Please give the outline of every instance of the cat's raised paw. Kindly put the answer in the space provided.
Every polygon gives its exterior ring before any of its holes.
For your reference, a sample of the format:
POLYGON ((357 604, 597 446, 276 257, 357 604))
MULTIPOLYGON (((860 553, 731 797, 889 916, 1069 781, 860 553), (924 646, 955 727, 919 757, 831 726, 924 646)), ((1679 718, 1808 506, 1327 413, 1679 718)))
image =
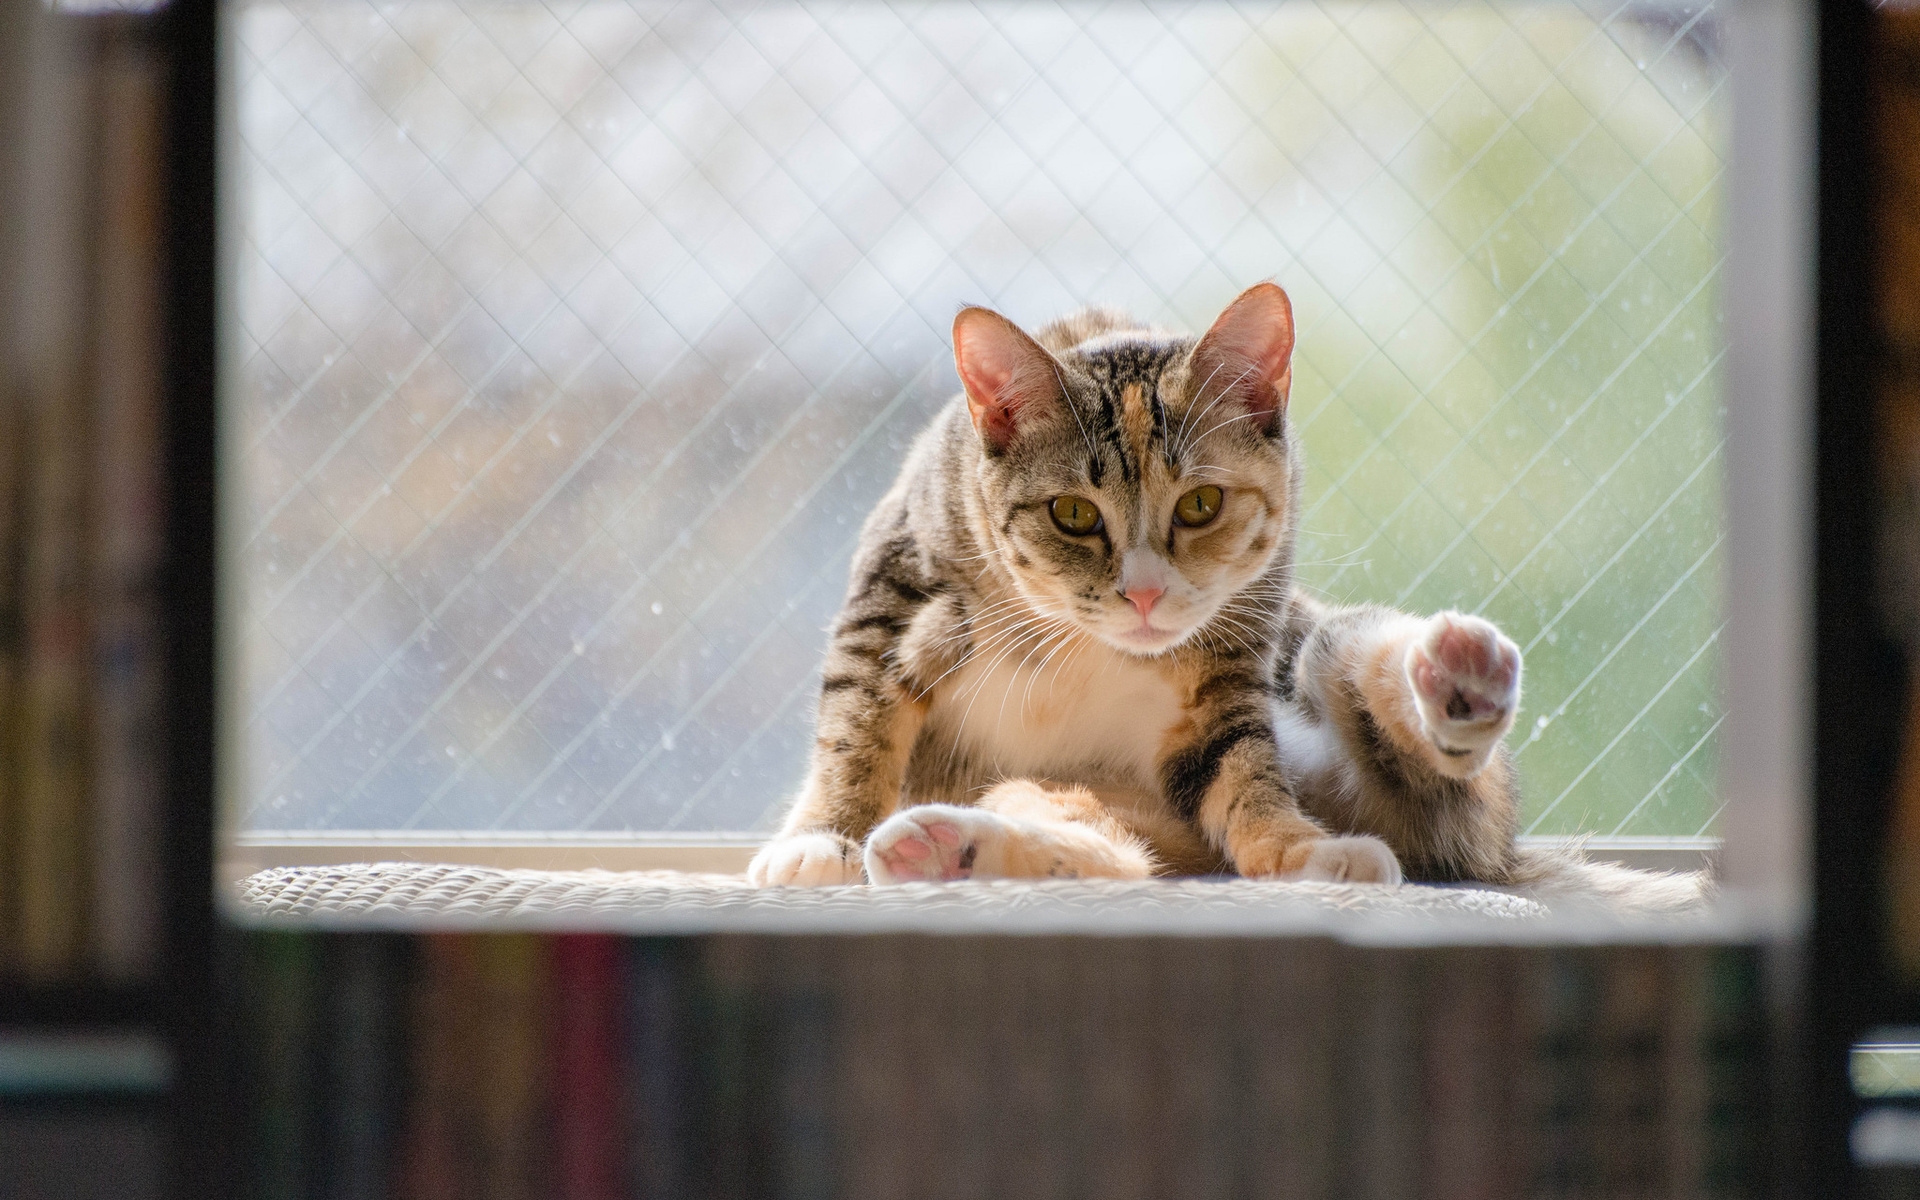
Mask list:
POLYGON ((1276 878, 1295 881, 1307 881, 1400 884, 1403 878, 1401 867, 1391 849, 1381 840, 1368 836, 1338 836, 1317 839, 1287 855, 1290 869, 1277 873, 1276 878))
POLYGON ((868 838, 864 855, 868 877, 876 884, 918 881, 948 881, 972 878, 981 852, 1008 835, 1007 822, 999 816, 974 808, 946 805, 920 805, 903 810, 878 826, 868 838))
POLYGON ((1404 668, 1426 734, 1437 753, 1435 764, 1445 774, 1460 777, 1471 776, 1486 764, 1493 748, 1510 729, 1519 707, 1522 662, 1519 648, 1492 624, 1480 618, 1456 612, 1444 612, 1429 619, 1424 634, 1408 646, 1404 668))
POLYGON ((860 847, 850 840, 830 833, 805 833, 776 838, 755 855, 748 868, 748 880, 756 886, 794 885, 799 886, 825 886, 859 883, 861 878, 860 847))

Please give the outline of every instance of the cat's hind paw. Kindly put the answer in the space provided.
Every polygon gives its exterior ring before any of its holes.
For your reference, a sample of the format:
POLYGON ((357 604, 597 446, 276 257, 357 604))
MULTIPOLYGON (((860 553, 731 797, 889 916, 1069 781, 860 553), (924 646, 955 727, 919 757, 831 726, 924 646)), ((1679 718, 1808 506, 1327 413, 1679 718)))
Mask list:
POLYGON ((1006 819, 976 808, 947 805, 919 805, 898 812, 875 829, 866 841, 865 860, 868 877, 877 884, 917 881, 948 881, 972 878, 983 849, 990 849, 1010 834, 1006 819))
POLYGON ((1399 884, 1404 880, 1401 867, 1391 849, 1378 838, 1357 835, 1319 838, 1295 847, 1285 858, 1287 868, 1270 877, 1283 880, 1399 884))
POLYGON ((859 845, 835 834, 815 832, 778 837, 761 848, 748 867, 748 879, 755 886, 826 886, 860 883, 862 870, 859 845))
POLYGON ((1519 648, 1492 624, 1480 618, 1456 612, 1443 612, 1429 619, 1424 633, 1408 646, 1405 659, 1406 676, 1427 737, 1437 752, 1435 764, 1444 774, 1465 779, 1485 766, 1493 749, 1511 728, 1519 706, 1522 663, 1519 648))

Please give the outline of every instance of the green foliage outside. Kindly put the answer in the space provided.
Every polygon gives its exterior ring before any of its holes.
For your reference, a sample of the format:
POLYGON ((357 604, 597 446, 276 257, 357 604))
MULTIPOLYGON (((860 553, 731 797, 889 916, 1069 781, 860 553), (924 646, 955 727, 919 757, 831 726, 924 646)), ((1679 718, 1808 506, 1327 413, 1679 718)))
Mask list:
MULTIPOLYGON (((1563 10, 1463 10, 1429 22, 1404 11, 1371 13, 1364 36, 1348 26, 1331 48, 1367 45, 1400 99, 1431 115, 1354 203, 1367 212, 1400 209, 1405 232, 1350 294, 1336 297, 1308 278, 1288 278, 1301 318, 1295 409, 1309 459, 1301 577, 1328 598, 1480 613, 1502 625, 1526 653, 1524 712, 1511 738, 1523 775, 1530 832, 1688 836, 1712 831, 1716 809, 1724 401, 1718 290, 1723 88, 1704 24, 1597 26, 1563 10)), ((1290 80, 1296 110, 1317 95, 1290 80)))

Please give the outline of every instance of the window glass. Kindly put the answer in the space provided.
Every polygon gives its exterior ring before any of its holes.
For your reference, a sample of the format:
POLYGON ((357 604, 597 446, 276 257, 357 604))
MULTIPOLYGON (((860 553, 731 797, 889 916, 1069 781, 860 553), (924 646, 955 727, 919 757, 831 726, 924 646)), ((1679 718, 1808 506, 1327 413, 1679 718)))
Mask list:
POLYGON ((1243 286, 1272 277, 1292 293, 1300 326, 1292 415, 1307 457, 1300 577, 1327 598, 1485 613, 1524 647, 1527 694, 1515 733, 1529 833, 1693 835, 1714 830, 1723 406, 1718 285, 1725 79, 1709 10, 1534 5, 926 3, 243 3, 236 8, 238 267, 234 412, 241 457, 246 829, 748 830, 772 827, 803 770, 821 651, 860 521, 895 473, 908 440, 957 387, 945 338, 958 305, 984 302, 1031 326, 1083 303, 1119 304, 1154 322, 1200 330, 1243 286))

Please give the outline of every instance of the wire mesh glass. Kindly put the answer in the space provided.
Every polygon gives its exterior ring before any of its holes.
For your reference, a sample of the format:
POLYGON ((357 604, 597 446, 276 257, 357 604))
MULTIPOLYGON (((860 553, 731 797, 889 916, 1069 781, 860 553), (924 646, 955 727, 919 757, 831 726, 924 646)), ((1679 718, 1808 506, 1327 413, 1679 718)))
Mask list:
POLYGON ((1119 303, 1149 321, 1199 330, 1245 285, 1273 277, 1293 295, 1299 330, 1292 412, 1308 461, 1301 577, 1326 597, 1486 613, 1524 647, 1527 694, 1515 734, 1530 831, 1692 835, 1713 828, 1723 444, 1718 229, 1726 104, 1714 22, 1706 9, 1465 4, 662 2, 243 1, 236 9, 237 426, 242 455, 247 829, 745 830, 771 827, 801 777, 822 649, 860 521, 896 471, 907 442, 957 386, 945 338, 958 305, 984 302, 1031 326, 1083 303, 1119 303))

